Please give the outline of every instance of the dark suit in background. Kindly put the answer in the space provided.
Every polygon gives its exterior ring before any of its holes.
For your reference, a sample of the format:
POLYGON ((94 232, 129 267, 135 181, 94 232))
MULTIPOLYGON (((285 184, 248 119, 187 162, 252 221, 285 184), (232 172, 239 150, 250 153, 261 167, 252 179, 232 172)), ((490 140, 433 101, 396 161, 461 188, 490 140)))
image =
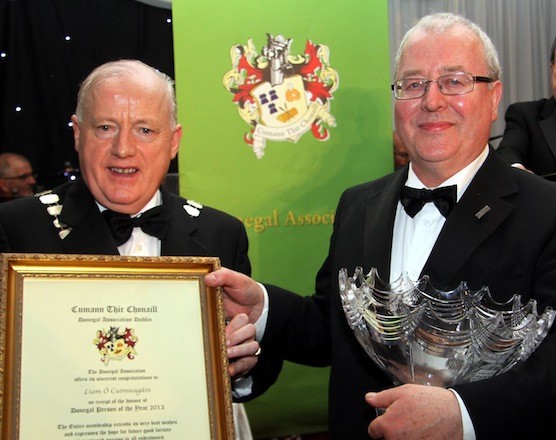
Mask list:
MULTIPOLYGON (((364 271, 376 266, 382 279, 389 280, 393 225, 400 191, 407 177, 407 168, 378 180, 349 189, 342 196, 337 211, 329 254, 316 279, 316 292, 312 297, 304 298, 273 286, 268 286, 271 311, 265 335, 261 343, 263 352, 278 353, 288 360, 314 366, 331 365, 329 397, 331 438, 352 440, 368 438, 366 431, 375 411, 362 399, 366 392, 391 387, 392 383, 363 351, 346 321, 339 296, 338 271, 344 267, 352 275, 355 267, 365 263, 364 271)), ((507 166, 491 151, 487 159, 448 218, 423 270, 436 288, 453 289, 464 279, 475 289, 488 285, 494 299, 501 302, 509 301, 513 294, 521 294, 523 303, 533 298, 538 300, 540 312, 548 305, 556 306, 556 189, 553 183, 507 166), (474 215, 486 205, 492 209, 479 219, 474 215)), ((556 337, 554 333, 541 347, 547 355, 541 363, 535 354, 518 368, 493 380, 454 387, 463 398, 473 421, 479 439, 538 438, 552 425, 551 414, 556 394, 556 337), (490 398, 509 403, 503 407, 492 406, 490 398), (534 407, 522 402, 538 402, 534 407), (520 421, 529 419, 525 427, 520 421)))
POLYGON ((537 101, 521 102, 512 104, 508 107, 505 115, 506 125, 503 137, 497 149, 498 154, 506 161, 511 164, 518 163, 538 175, 544 175, 556 172, 556 101, 553 97, 549 99, 541 99, 537 101))

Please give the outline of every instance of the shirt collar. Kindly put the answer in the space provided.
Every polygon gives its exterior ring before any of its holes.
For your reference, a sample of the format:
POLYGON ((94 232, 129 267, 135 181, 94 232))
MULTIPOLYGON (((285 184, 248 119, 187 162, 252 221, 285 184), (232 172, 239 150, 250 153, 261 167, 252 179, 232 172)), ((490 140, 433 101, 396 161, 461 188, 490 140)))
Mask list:
MULTIPOLYGON (((489 148, 487 144, 484 149, 477 158, 464 168, 448 179, 440 184, 439 187, 442 186, 457 185, 457 200, 458 202, 478 171, 485 161, 489 152, 489 148)), ((415 188, 428 188, 420 180, 413 171, 411 163, 410 162, 408 176, 406 181, 406 185, 415 188)))

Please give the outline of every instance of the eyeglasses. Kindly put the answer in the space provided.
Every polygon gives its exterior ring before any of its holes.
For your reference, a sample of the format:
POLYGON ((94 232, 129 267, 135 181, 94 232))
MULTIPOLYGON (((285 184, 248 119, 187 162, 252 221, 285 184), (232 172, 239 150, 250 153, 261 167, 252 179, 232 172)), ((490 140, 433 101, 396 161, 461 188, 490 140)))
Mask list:
POLYGON ((26 180, 32 177, 32 178, 36 178, 36 175, 33 173, 26 173, 17 176, 9 177, 3 177, 3 179, 8 180, 26 180))
POLYGON ((394 93, 395 98, 401 100, 417 99, 423 97, 427 91, 430 83, 437 83, 439 91, 445 95, 460 95, 468 93, 474 90, 474 86, 475 82, 493 83, 495 79, 481 76, 473 76, 471 73, 459 72, 440 76, 435 80, 429 80, 422 78, 407 78, 395 80, 391 87, 394 93))

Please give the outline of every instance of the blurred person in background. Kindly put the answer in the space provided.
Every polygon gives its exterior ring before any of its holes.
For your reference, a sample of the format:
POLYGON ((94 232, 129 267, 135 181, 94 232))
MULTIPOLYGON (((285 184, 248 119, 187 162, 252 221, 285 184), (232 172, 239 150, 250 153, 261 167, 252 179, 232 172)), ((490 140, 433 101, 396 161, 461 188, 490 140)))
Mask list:
POLYGON ((504 133, 497 150, 498 154, 511 165, 554 180, 553 176, 556 172, 556 69, 555 64, 556 38, 551 48, 549 65, 551 76, 552 97, 533 101, 514 103, 508 106, 505 116, 506 125, 504 133))
POLYGON ((395 130, 393 132, 393 145, 394 165, 394 169, 397 170, 405 166, 409 161, 409 157, 406 146, 401 140, 399 136, 395 130))
POLYGON ((14 153, 7 152, 0 155, 0 201, 2 202, 21 197, 32 196, 35 192, 36 181, 33 173, 33 169, 30 163, 24 156, 14 153))

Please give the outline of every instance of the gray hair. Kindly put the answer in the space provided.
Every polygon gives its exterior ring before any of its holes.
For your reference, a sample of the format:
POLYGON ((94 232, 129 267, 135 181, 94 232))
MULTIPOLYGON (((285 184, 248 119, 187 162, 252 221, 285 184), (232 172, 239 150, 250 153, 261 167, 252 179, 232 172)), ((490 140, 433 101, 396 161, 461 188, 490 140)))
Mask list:
POLYGON ((101 83, 109 78, 126 77, 130 77, 134 75, 140 75, 150 71, 162 80, 166 88, 170 107, 171 123, 173 128, 177 123, 177 106, 175 93, 174 82, 169 76, 150 66, 138 60, 119 60, 103 64, 94 69, 81 84, 77 96, 77 104, 75 112, 78 121, 81 123, 85 106, 89 103, 90 92, 101 83))
POLYGON ((394 58, 395 71, 395 76, 397 76, 400 59, 411 37, 418 31, 443 32, 452 28, 458 25, 462 25, 472 31, 478 38, 481 42, 484 50, 484 57, 488 72, 489 77, 495 80, 501 79, 501 70, 497 50, 489 37, 479 26, 468 19, 460 15, 452 13, 443 12, 441 13, 434 13, 423 17, 405 34, 394 58))

